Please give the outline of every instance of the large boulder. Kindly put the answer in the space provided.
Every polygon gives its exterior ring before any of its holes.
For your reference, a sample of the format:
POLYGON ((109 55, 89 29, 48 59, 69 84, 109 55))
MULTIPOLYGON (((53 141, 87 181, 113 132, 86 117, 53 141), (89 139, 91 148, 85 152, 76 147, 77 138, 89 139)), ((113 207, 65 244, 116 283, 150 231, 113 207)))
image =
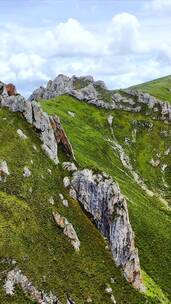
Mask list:
POLYGON ((112 253, 117 266, 121 267, 127 280, 137 289, 141 291, 145 290, 142 282, 140 265, 138 251, 135 246, 134 235, 130 222, 128 212, 127 203, 120 191, 119 187, 116 182, 113 181, 111 177, 105 174, 94 174, 91 170, 86 169, 74 172, 71 181, 72 192, 77 199, 77 200, 81 202, 86 211, 92 215, 98 228, 109 241, 112 253))

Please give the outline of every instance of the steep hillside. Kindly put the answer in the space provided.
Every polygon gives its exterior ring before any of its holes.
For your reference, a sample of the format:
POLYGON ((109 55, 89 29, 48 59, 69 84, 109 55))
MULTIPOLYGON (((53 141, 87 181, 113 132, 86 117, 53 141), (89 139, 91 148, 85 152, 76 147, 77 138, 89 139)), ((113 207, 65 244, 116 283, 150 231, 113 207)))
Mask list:
MULTIPOLYGON (((104 108, 104 103, 95 106, 63 93, 64 84, 58 97, 46 100, 38 98, 40 106, 34 102, 24 100, 18 95, 2 97, 0 111, 0 188, 0 230, 1 234, 0 247, 0 299, 3 304, 12 303, 18 304, 31 303, 53 304, 58 303, 121 303, 155 303, 170 303, 170 251, 171 247, 170 234, 171 225, 169 204, 171 195, 170 183, 171 179, 170 172, 171 163, 170 152, 170 126, 167 122, 169 116, 165 115, 165 122, 146 114, 142 111, 138 113, 118 109, 104 108), (108 208, 102 216, 109 217, 109 223, 104 220, 104 225, 117 222, 127 203, 131 226, 123 226, 123 233, 127 228, 132 238, 131 225, 135 234, 135 244, 139 251, 142 278, 146 291, 142 293, 133 288, 125 279, 122 267, 117 267, 111 253, 109 244, 97 229, 98 221, 82 209, 89 202, 85 197, 85 190, 92 203, 96 205, 98 196, 108 203, 108 208), (86 183, 78 185, 77 196, 73 200, 69 186, 69 178, 74 183, 72 172, 67 171, 68 161, 75 161, 78 170, 90 169, 90 187, 83 191, 83 184, 86 188, 86 183), (103 175, 108 184, 112 180, 103 172, 109 174, 118 184, 125 198, 124 205, 121 193, 114 197, 118 211, 110 214, 109 194, 105 189, 105 180, 102 188, 100 179, 103 175), (81 245, 79 251, 75 251, 69 236, 73 237, 75 232, 81 245), (63 233, 66 227, 64 223, 73 225, 74 230, 67 234, 63 233), (12 282, 16 285, 12 293, 8 295, 12 282), (49 115, 42 113, 41 106, 49 115), (98 179, 92 184, 92 178, 98 179)), ((94 85, 104 102, 108 103, 108 95, 113 96, 114 92, 107 90, 103 83, 99 82, 94 85)), ((92 79, 75 80, 76 90, 85 89, 84 93, 87 97, 86 87, 92 79)), ((134 247, 134 239, 126 238, 125 253, 130 248, 129 239, 134 247)), ((99 221, 100 209, 96 209, 96 214, 99 221)), ((82 172, 74 169, 78 175, 82 172)), ((123 222, 128 218, 127 214, 123 222)))
MULTIPOLYGON (((144 122, 151 122, 142 116, 144 115, 137 114, 106 111, 107 110, 97 109, 93 106, 80 102, 69 96, 61 96, 55 99, 42 102, 43 108, 51 114, 54 113, 59 115, 72 144, 75 153, 76 159, 82 167, 87 167, 106 172, 112 176, 117 180, 121 188, 122 192, 127 198, 129 202, 129 209, 131 217, 131 222, 134 228, 140 252, 140 258, 143 264, 143 268, 165 291, 169 292, 170 286, 170 273, 165 271, 169 264, 170 232, 171 224, 168 210, 164 203, 160 203, 156 196, 151 198, 135 181, 131 175, 130 170, 124 167, 120 159, 120 154, 116 148, 115 141, 124 147, 131 159, 136 172, 141 173, 145 180, 149 190, 153 190, 156 194, 163 189, 166 197, 170 198, 170 187, 168 191, 162 183, 162 172, 157 168, 149 164, 155 150, 159 151, 159 143, 161 139, 161 146, 168 146, 170 142, 170 136, 166 138, 166 142, 162 143, 162 135, 160 138, 160 132, 165 130, 168 132, 168 126, 156 121, 153 127, 153 131, 149 132, 148 128, 142 126, 144 122), (137 142, 129 144, 125 143, 125 137, 132 139, 132 131, 134 127, 131 122, 135 121, 139 122, 140 126, 137 132, 137 142), (111 132, 107 119, 109 115, 113 114, 113 123, 112 125, 114 136, 111 132), (151 141, 153 132, 156 137, 154 144, 150 150, 152 143, 151 141), (68 114, 68 110, 75 113, 74 118, 68 114), (146 154, 146 148, 149 144, 148 154, 146 154), (133 159, 135 154, 137 159, 133 159)), ((170 177, 170 168, 166 175, 169 183, 170 177)), ((171 163, 168 159, 169 167, 171 163)))
MULTIPOLYGON (((105 292, 106 284, 112 285, 117 302, 128 302, 135 303, 142 302, 144 297, 138 294, 125 280, 120 271, 114 264, 110 252, 105 249, 106 243, 94 226, 81 209, 78 203, 76 204, 69 196, 63 185, 63 177, 67 174, 63 170, 61 166, 56 167, 41 150, 40 146, 40 142, 35 133, 19 115, 11 113, 8 110, 0 109, 0 141, 4 144, 0 146, 0 151, 1 159, 6 159, 10 173, 5 183, 0 183, 1 235, 0 247, 1 265, 2 270, 0 295, 1 303, 32 303, 27 299, 23 298, 21 289, 17 289, 17 293, 14 298, 5 295, 3 285, 6 275, 4 268, 8 270, 15 267, 7 260, 14 259, 17 265, 22 271, 40 290, 51 291, 61 300, 61 303, 66 303, 66 296, 68 292, 76 303, 86 303, 87 298, 91 297, 94 303, 111 303, 110 296, 105 292), (73 249, 62 232, 55 224, 52 215, 52 211, 58 211, 70 220, 76 229, 81 242, 81 246, 80 253, 75 253, 73 249), (59 193, 62 193, 69 203, 69 208, 66 208, 62 203, 59 197, 59 193), (23 170, 26 165, 31 171, 31 177, 23 177, 23 170), (28 138, 23 140, 17 135, 17 129, 21 129, 28 138), (115 284, 111 284, 111 278, 115 278, 115 284), (50 199, 52 196, 55 204, 52 205, 50 199), (37 150, 34 149, 35 145, 37 150)), ((61 151, 60 159, 65 157, 61 151)))
POLYGON ((131 87, 132 88, 137 89, 150 94, 160 99, 165 101, 165 100, 170 102, 171 104, 171 76, 168 76, 164 77, 151 81, 135 86, 131 87))

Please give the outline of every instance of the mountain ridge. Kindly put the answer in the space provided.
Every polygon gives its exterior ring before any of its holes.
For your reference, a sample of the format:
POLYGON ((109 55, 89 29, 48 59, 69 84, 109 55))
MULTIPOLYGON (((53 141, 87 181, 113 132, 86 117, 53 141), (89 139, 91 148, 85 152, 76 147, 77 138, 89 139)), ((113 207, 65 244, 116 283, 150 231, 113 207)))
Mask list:
MULTIPOLYGON (((81 243, 81 253, 86 243, 84 238, 89 237, 85 230, 83 234, 83 228, 77 217, 78 213, 84 223, 86 218, 86 226, 89 231, 93 228, 93 234, 89 232, 93 243, 94 226, 86 216, 81 214, 75 200, 80 200, 83 204, 88 204, 88 200, 83 200, 86 190, 89 198, 91 189, 93 198, 90 208, 95 208, 97 215, 100 211, 98 204, 100 196, 95 196, 103 187, 97 191, 91 180, 90 190, 85 186, 87 179, 82 181, 82 186, 78 185, 77 195, 72 203, 73 189, 69 188, 72 183, 72 166, 62 168, 61 163, 75 160, 79 170, 86 169, 92 171, 97 180, 105 172, 113 177, 110 177, 119 184, 122 193, 127 200, 131 223, 134 229, 142 263, 143 277, 147 290, 145 294, 135 293, 121 276, 120 270, 112 267, 117 275, 117 286, 110 282, 100 292, 96 284, 97 294, 91 286, 90 295, 87 291, 90 287, 90 279, 93 273, 86 278, 84 296, 76 290, 71 279, 69 285, 72 286, 69 292, 63 278, 60 284, 65 287, 63 293, 56 282, 58 289, 53 286, 53 294, 57 295, 63 303, 73 303, 71 302, 82 303, 90 302, 97 303, 151 303, 169 303, 169 275, 163 271, 164 265, 169 265, 169 260, 167 256, 169 248, 168 230, 169 224, 169 209, 160 201, 157 195, 152 198, 140 187, 130 175, 129 160, 132 164, 132 168, 136 172, 140 170, 140 166, 135 163, 134 157, 139 155, 140 139, 150 146, 150 136, 155 134, 156 140, 151 143, 153 149, 157 147, 156 143, 160 139, 162 145, 158 149, 161 154, 150 159, 148 165, 145 161, 144 172, 141 168, 141 176, 149 185, 152 191, 156 191, 158 185, 157 180, 163 180, 158 192, 167 200, 169 199, 169 188, 165 186, 169 184, 170 152, 169 148, 170 128, 168 120, 155 119, 149 115, 145 115, 144 110, 139 112, 121 111, 117 108, 109 109, 102 106, 94 107, 88 96, 98 93, 92 89, 87 96, 86 88, 81 94, 87 97, 87 103, 83 103, 80 94, 80 85, 77 79, 77 99, 66 94, 63 86, 58 95, 51 99, 52 95, 46 100, 39 99, 39 105, 33 101, 25 101, 14 90, 11 97, 3 84, 1 95, 1 102, 2 124, 0 132, 5 147, 0 149, 1 155, 9 168, 9 176, 2 170, 1 190, 9 195, 15 194, 17 198, 24 199, 26 206, 31 204, 31 213, 37 208, 36 216, 42 212, 42 226, 47 229, 44 215, 48 222, 48 227, 53 227, 53 233, 48 232, 51 251, 54 245, 64 263, 63 269, 66 274, 67 258, 64 258, 67 251, 71 254, 72 250, 59 229, 58 241, 65 249, 57 248, 54 242, 54 234, 57 228, 52 218, 53 209, 75 223, 74 225, 81 243), (54 164, 49 161, 43 151, 47 152, 47 149, 40 150, 40 140, 49 147, 49 129, 53 142, 58 146, 55 150, 54 164), (5 128, 13 134, 16 142, 15 153, 11 154, 8 147, 9 143, 5 139, 5 128), (20 128, 12 131, 7 118, 15 120, 15 125, 20 128), (31 131, 34 135, 39 155, 37 153, 30 138, 31 131), (23 179, 22 172, 25 165, 28 170, 28 177, 23 179), (61 205, 65 197, 69 203, 69 208, 61 205), (42 168, 42 178, 37 167, 36 160, 42 168), (163 246, 164 249, 159 258, 156 249, 160 250, 163 246), (31 183, 32 179, 37 181, 37 190, 31 183), (21 157, 17 147, 26 152, 21 157), (15 163, 13 157, 19 153, 21 160, 17 157, 15 163), (145 207, 148 212, 147 217, 142 212, 145 207), (72 147, 73 154, 68 153, 68 147, 72 147), (118 154, 121 146, 125 154, 118 154), (16 113, 9 113, 4 106, 16 113), (146 171, 147 167, 151 175, 147 176, 146 171), (37 197, 40 203, 34 206, 37 197), (25 121, 23 126, 23 115, 29 123, 25 121), (155 175, 154 184, 150 182, 155 175), (26 142, 30 143, 26 151, 26 142), (60 160, 57 166, 56 156, 60 160), (54 116, 57 120, 54 126, 54 116), (149 222, 153 216, 153 223, 149 222), (160 133, 165 134, 163 139, 160 133), (58 195, 63 198, 59 201, 58 195), (160 223, 161 232, 159 229, 158 223, 160 223), (34 170, 32 162, 36 165, 34 170), (58 175, 58 183, 55 182, 58 175), (45 196, 42 203, 42 195, 45 196), (24 157, 28 158, 27 163, 24 157), (44 208, 40 211, 40 206, 44 208), (61 121, 59 124, 58 116, 61 121), (152 242, 156 245, 153 247, 152 242)), ((96 249, 91 256, 90 249, 86 249, 93 260, 94 270, 99 281, 99 274, 105 279, 105 270, 109 271, 106 265, 98 275, 100 264, 96 265, 98 257, 95 258, 96 249)), ((30 276, 30 270, 15 251, 17 263, 30 276)), ((100 245, 99 250, 111 266, 111 261, 100 245)), ((79 285, 83 284, 84 270, 80 268, 79 277, 80 281, 79 285)), ((78 265, 75 258, 70 268, 76 280, 74 265, 78 265)), ((101 95, 107 90, 103 82, 95 83, 102 88, 101 95)), ((112 212, 113 220, 116 225, 120 212, 119 213, 112 212)), ((32 262, 35 270, 31 272, 32 279, 40 276, 32 274, 36 271, 36 265, 32 256, 32 262)), ((8 300, 4 293, 0 289, 0 296, 6 304, 8 300)), ((84 256, 76 256, 80 264, 84 256)), ((50 281, 49 267, 44 260, 46 270, 49 274, 50 281)), ((124 250, 128 245, 128 240, 126 239, 124 250)), ((89 272, 91 263, 88 263, 87 271, 89 272)), ((146 155, 152 156, 151 149, 146 155)), ((40 287, 40 279, 35 281, 40 287)), ((108 190, 103 191, 110 197, 108 190)), ((48 85, 53 88, 53 81, 48 85)), ((25 241, 22 235, 21 244, 25 241)), ((39 268, 43 266, 39 260, 39 268)), ((54 267, 59 268, 56 261, 54 267)), ((10 136, 12 145, 14 139, 10 136)), ((109 96, 105 92, 105 99, 109 96)), ((122 241, 118 241, 121 248, 122 241)), ((109 199, 106 204, 110 206, 109 199)), ((112 239, 116 242, 116 236, 112 239)), ((55 260, 55 254, 51 256, 55 260)), ((99 262, 103 260, 99 256, 99 262)), ((23 232, 27 227, 27 222, 23 232)), ((13 243, 12 248, 16 248, 13 243)), ((99 243, 101 239, 99 234, 99 243)), ((49 285, 46 279, 46 285, 49 285)), ((59 85, 55 89, 59 89, 59 85)))

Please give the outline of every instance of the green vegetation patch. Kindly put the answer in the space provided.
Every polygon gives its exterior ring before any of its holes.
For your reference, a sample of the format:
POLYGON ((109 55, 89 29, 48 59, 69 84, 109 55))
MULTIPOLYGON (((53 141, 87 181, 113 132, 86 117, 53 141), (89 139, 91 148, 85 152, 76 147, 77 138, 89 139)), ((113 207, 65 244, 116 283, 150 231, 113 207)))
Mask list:
MULTIPOLYGON (((171 226, 170 213, 166 207, 155 198, 149 198, 141 188, 136 183, 131 176, 129 171, 124 168, 119 158, 118 152, 113 150, 107 139, 114 140, 106 118, 112 114, 113 116, 113 129, 116 140, 122 145, 129 156, 135 169, 139 171, 150 189, 162 191, 162 178, 161 171, 149 165, 149 161, 155 154, 155 150, 162 153, 169 146, 169 136, 168 138, 169 126, 160 122, 154 121, 139 113, 129 113, 118 111, 109 111, 92 106, 68 96, 61 96, 55 99, 41 102, 44 110, 51 114, 57 114, 59 116, 73 147, 77 160, 81 167, 85 167, 92 168, 109 173, 119 184, 122 192, 127 199, 131 221, 136 237, 136 243, 139 249, 140 259, 142 267, 149 276, 158 286, 167 297, 170 292, 170 271, 171 267, 170 260, 170 251, 171 247, 170 232, 171 226), (133 121, 139 120, 136 143, 132 142, 132 132, 134 128, 133 121), (148 128, 141 128, 141 121, 146 121, 153 124, 152 131, 148 128), (75 117, 68 116, 68 111, 75 112, 75 117), (125 137, 130 139, 131 144, 129 146, 125 141, 125 137), (160 132, 164 132, 168 135, 164 140, 160 132)), ((165 196, 170 195, 169 190, 165 189, 165 196)), ((167 159, 169 166, 171 160, 167 159)))
POLYGON ((151 81, 138 85, 132 87, 132 88, 137 89, 139 89, 156 97, 162 100, 171 102, 171 76, 168 76, 161 78, 151 81))

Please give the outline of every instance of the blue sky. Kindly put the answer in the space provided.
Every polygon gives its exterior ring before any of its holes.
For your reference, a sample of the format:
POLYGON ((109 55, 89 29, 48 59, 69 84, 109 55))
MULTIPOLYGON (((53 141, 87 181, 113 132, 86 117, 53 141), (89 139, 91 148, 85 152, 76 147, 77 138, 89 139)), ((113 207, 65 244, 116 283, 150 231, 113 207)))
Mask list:
POLYGON ((69 75, 92 75, 97 79, 103 79, 110 88, 125 87, 166 75, 171 73, 171 0, 81 0, 0 0, 0 81, 15 83, 19 91, 28 96, 36 88, 61 73, 69 75))

